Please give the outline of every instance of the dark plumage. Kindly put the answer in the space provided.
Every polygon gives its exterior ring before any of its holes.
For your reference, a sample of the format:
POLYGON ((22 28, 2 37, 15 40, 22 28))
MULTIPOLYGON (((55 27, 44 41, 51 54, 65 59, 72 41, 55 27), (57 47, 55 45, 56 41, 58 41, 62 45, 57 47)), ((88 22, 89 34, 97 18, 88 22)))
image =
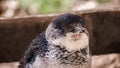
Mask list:
POLYGON ((45 31, 46 32, 41 33, 38 37, 34 39, 26 51, 21 61, 20 62, 19 68, 88 68, 88 67, 90 68, 90 62, 89 45, 89 40, 88 33, 84 25, 84 22, 81 17, 77 16, 78 15, 68 14, 64 14, 59 16, 54 20, 53 20, 45 31))

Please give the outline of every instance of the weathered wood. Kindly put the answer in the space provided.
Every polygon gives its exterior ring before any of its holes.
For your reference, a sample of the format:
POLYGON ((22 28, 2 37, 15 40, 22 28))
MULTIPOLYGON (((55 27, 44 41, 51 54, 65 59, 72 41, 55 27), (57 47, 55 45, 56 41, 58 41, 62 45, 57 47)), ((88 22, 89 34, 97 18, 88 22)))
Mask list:
POLYGON ((83 16, 85 19, 86 23, 88 27, 88 29, 90 33, 90 38, 91 36, 90 41, 90 47, 92 51, 93 54, 101 54, 116 53, 120 53, 120 11, 107 11, 103 12, 97 12, 85 14, 83 14, 83 16))
MULTIPOLYGON (((51 15, 53 16, 47 15, 49 16, 37 16, 25 17, 9 19, 0 19, 0 52, 0 62, 2 62, 6 61, 6 62, 10 61, 14 61, 19 60, 22 55, 24 51, 33 39, 40 33, 45 29, 52 19, 53 20, 57 15, 51 15)), ((87 12, 80 13, 76 13, 84 18, 88 29, 90 33, 90 48, 92 51, 92 53, 93 55, 98 54, 116 53, 120 53, 120 19, 120 11, 105 11, 101 12, 91 12, 85 13, 87 12)))

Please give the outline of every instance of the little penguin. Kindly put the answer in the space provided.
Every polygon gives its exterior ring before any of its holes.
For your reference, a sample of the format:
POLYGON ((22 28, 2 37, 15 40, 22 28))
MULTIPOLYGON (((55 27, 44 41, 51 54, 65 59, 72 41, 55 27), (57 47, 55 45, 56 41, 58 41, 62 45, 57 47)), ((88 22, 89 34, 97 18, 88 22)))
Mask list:
POLYGON ((30 45, 25 52, 22 58, 18 67, 21 68, 91 68, 91 58, 89 46, 89 34, 86 28, 85 21, 79 16, 74 14, 68 13, 67 14, 63 14, 59 16, 54 19, 53 19, 44 32, 43 32, 32 41, 30 45))

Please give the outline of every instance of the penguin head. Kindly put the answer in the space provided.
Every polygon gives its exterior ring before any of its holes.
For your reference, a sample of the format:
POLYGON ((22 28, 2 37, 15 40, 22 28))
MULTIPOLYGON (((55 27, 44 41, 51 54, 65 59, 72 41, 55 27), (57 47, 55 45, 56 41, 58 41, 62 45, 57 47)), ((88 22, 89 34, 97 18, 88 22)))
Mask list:
POLYGON ((82 47, 85 47, 82 45, 88 46, 86 45, 88 45, 88 38, 89 40, 88 36, 88 32, 86 28, 85 29, 85 24, 83 19, 79 16, 72 14, 64 14, 62 15, 61 15, 54 19, 50 24, 46 30, 46 38, 47 38, 49 42, 54 43, 52 44, 57 45, 62 47, 66 47, 71 50, 73 49, 69 47, 73 46, 71 47, 75 48, 73 47, 76 47, 75 49, 77 48, 75 45, 76 44, 78 44, 78 46, 80 45, 82 46, 78 48, 84 48, 82 47), (84 43, 84 45, 83 42, 87 42, 87 44, 84 43))

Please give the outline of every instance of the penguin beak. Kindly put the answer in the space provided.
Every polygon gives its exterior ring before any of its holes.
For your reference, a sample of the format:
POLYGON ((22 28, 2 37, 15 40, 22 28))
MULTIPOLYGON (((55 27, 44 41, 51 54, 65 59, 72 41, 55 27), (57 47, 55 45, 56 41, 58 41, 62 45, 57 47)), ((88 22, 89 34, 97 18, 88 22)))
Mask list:
POLYGON ((88 36, 88 32, 86 28, 75 27, 74 29, 74 33, 75 34, 71 35, 72 40, 76 41, 80 39, 82 33, 86 33, 88 36))

